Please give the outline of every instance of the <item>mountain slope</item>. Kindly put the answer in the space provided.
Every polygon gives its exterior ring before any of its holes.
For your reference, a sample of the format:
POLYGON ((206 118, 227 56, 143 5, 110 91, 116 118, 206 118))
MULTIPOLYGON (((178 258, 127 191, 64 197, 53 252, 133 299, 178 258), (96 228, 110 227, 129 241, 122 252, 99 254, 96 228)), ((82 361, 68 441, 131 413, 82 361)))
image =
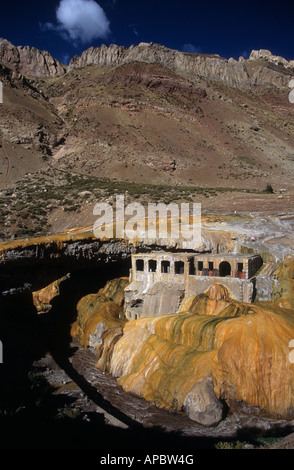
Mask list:
MULTIPOLYGON (((31 200, 40 200, 39 189, 47 179, 48 204, 41 210, 47 212, 51 206, 57 207, 50 216, 50 223, 62 229, 58 221, 65 218, 62 208, 66 202, 59 193, 61 186, 65 188, 77 184, 80 190, 92 188, 96 177, 142 184, 169 185, 169 188, 179 188, 177 198, 181 197, 181 186, 187 186, 185 197, 190 194, 193 201, 196 187, 215 188, 217 192, 196 199, 208 208, 228 207, 233 199, 220 188, 261 191, 271 184, 275 191, 286 188, 287 192, 280 200, 273 196, 271 208, 277 207, 292 211, 294 184, 294 106, 289 101, 289 81, 294 75, 293 62, 274 56, 268 51, 253 51, 249 59, 229 60, 217 56, 201 54, 186 54, 154 44, 141 44, 128 49, 114 45, 88 49, 79 57, 74 57, 67 69, 59 64, 49 53, 32 48, 16 48, 5 40, 0 40, 0 79, 3 83, 4 102, 0 106, 0 192, 0 203, 3 213, 13 206, 6 198, 6 190, 27 205, 27 187, 31 200), (76 174, 89 178, 84 180, 76 174)), ((84 224, 92 209, 79 199, 81 214, 77 219, 71 190, 68 199, 72 211, 69 225, 84 224)), ((265 204, 252 199, 244 208, 248 210, 263 210, 265 204)), ((234 209, 243 210, 243 200, 249 197, 242 192, 234 209)), ((15 231, 8 219, 6 232, 15 231)), ((94 191, 87 198, 94 204, 94 191)), ((121 191, 118 185, 110 190, 121 191)), ((96 187, 102 186, 97 179, 96 187)), ((167 196, 171 191, 166 187, 167 196)))
POLYGON ((55 109, 48 101, 35 87, 31 81, 4 66, 0 64, 0 79, 3 85, 3 103, 0 107, 0 188, 13 184, 20 177, 24 176, 26 172, 34 172, 46 166, 42 157, 45 158, 52 153, 51 149, 58 144, 58 141, 61 137, 60 133, 62 126, 62 121, 57 114, 55 109))
MULTIPOLYGON (((48 66, 39 71, 40 56, 46 62, 47 54, 27 47, 28 53, 21 55, 25 48, 17 48, 20 62, 16 65, 12 58, 15 54, 15 47, 2 40, 1 61, 4 57, 16 72, 20 69, 29 71, 32 65, 43 77, 29 80, 36 92, 36 101, 59 117, 59 122, 63 122, 62 133, 67 136, 65 146, 56 149, 57 134, 56 129, 49 130, 47 155, 52 153, 51 163, 60 168, 93 175, 142 182, 152 181, 160 183, 193 184, 204 184, 216 186, 238 186, 250 176, 249 188, 262 188, 266 182, 282 185, 290 184, 293 173, 293 124, 294 110, 288 99, 289 89, 289 79, 294 72, 293 63, 271 55, 268 51, 253 51, 249 59, 236 61, 203 54, 186 54, 154 44, 141 44, 128 49, 113 45, 109 47, 90 48, 79 57, 73 57, 66 74, 63 68, 54 68, 53 78, 48 78, 48 66), (284 181, 287 174, 289 181, 284 181)), ((19 128, 13 120, 8 137, 14 132, 16 142, 24 143, 19 128)), ((4 115, 15 113, 9 97, 0 109, 4 115)), ((29 96, 22 96, 29 101, 25 106, 28 110, 33 108, 29 96)), ((33 118, 38 126, 40 120, 37 112, 33 118)), ((6 139, 5 124, 1 124, 2 134, 6 139)), ((5 90, 9 93, 9 83, 5 90)))
POLYGON ((64 77, 52 80, 46 91, 59 114, 66 123, 69 137, 64 148, 55 155, 56 164, 63 169, 71 168, 80 172, 108 177, 143 182, 153 181, 160 183, 243 187, 243 180, 250 188, 264 188, 267 182, 284 186, 292 184, 290 176, 294 170, 293 154, 294 144, 293 122, 294 110, 288 100, 288 90, 284 88, 264 88, 257 90, 246 90, 198 77, 198 81, 187 79, 163 65, 134 62, 113 67, 92 65, 68 72, 64 77), (285 181, 285 175, 289 175, 289 181, 285 181))

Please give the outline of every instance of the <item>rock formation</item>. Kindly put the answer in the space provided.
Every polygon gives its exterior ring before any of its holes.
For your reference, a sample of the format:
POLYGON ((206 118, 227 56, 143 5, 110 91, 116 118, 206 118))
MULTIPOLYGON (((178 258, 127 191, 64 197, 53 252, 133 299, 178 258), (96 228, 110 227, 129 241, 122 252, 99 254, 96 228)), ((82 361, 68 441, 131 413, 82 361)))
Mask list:
MULTIPOLYGON (((114 278, 97 292, 81 298, 77 307, 77 317, 71 329, 72 335, 86 348, 91 348, 96 354, 98 368, 113 375, 125 390, 140 396, 160 407, 179 412, 185 411, 193 420, 206 425, 216 424, 224 417, 227 409, 258 414, 274 419, 293 419, 293 403, 294 397, 292 388, 294 369, 289 357, 289 344, 294 337, 293 280, 293 258, 289 257, 275 264, 273 283, 274 302, 262 302, 248 304, 232 300, 229 289, 215 284, 206 292, 183 299, 178 312, 169 315, 155 316, 127 322, 124 316, 124 297, 129 278, 114 278)), ((10 242, 2 245, 1 264, 4 272, 15 273, 14 283, 19 286, 25 280, 34 286, 33 300, 38 311, 47 311, 54 296, 58 295, 60 281, 66 280, 59 275, 56 281, 45 287, 40 285, 41 277, 45 283, 45 271, 49 282, 49 270, 45 267, 57 263, 56 273, 62 270, 62 261, 74 259, 80 264, 86 261, 105 267, 111 261, 122 259, 136 249, 114 240, 102 242, 94 239, 89 229, 68 231, 55 237, 10 242), (27 266, 25 279, 20 278, 23 266, 27 266), (32 276, 32 269, 36 274, 36 280, 32 276), (29 270, 28 259, 32 265, 29 270)), ((7 275, 2 277, 2 288, 7 290, 15 284, 8 284, 7 275)), ((151 249, 146 244, 144 250, 151 249)))
POLYGON ((57 280, 45 287, 39 290, 32 293, 33 303, 38 313, 39 314, 46 313, 50 311, 52 307, 51 302, 56 296, 60 295, 60 289, 59 287, 62 282, 67 280, 70 276, 69 274, 57 280))
POLYGON ((280 56, 273 55, 269 50, 262 49, 260 50, 253 50, 250 55, 249 60, 256 60, 263 59, 267 60, 267 61, 277 65, 281 65, 285 67, 286 68, 294 68, 294 60, 287 61, 287 60, 280 56))
POLYGON ((10 68, 14 71, 23 75, 31 77, 54 77, 65 74, 66 67, 64 66, 47 51, 40 51, 34 47, 24 46, 15 46, 5 39, 0 38, 0 62, 10 68))

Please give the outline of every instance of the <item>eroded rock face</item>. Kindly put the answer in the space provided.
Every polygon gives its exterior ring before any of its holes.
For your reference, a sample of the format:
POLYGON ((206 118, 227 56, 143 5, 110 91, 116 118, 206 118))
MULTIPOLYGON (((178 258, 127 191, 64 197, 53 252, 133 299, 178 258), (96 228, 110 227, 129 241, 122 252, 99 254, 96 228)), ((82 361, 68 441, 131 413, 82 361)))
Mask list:
POLYGON ((244 64, 240 63, 234 64, 230 63, 226 60, 216 55, 188 54, 169 49, 163 46, 151 43, 142 43, 137 46, 132 46, 128 49, 124 47, 113 45, 109 47, 103 45, 99 48, 92 47, 87 50, 79 57, 75 56, 71 61, 69 66, 69 70, 82 67, 93 63, 101 66, 118 65, 135 61, 151 63, 159 63, 174 70, 184 72, 193 72, 200 75, 216 79, 221 78, 227 80, 232 84, 239 85, 248 81, 248 76, 244 64))
POLYGON ((276 64, 277 65, 282 65, 287 68, 293 68, 294 66, 294 60, 287 61, 287 60, 280 56, 273 55, 269 50, 261 49, 259 50, 252 50, 251 54, 250 55, 249 60, 254 60, 265 59, 272 63, 276 64))
POLYGON ((16 72, 31 77, 54 77, 62 75, 65 73, 66 67, 64 66, 47 51, 40 51, 34 47, 24 46, 15 46, 5 39, 0 38, 0 61, 2 63, 16 72))
POLYGON ((92 47, 83 52, 80 57, 74 56, 69 65, 69 70, 83 67, 90 64, 96 64, 102 66, 113 66, 133 62, 159 63, 175 71, 193 74, 224 82, 231 85, 243 88, 248 88, 253 85, 265 84, 281 86, 287 86, 289 81, 287 76, 283 75, 278 67, 281 66, 288 70, 294 68, 294 61, 279 60, 269 52, 266 54, 261 51, 253 51, 250 57, 250 64, 252 65, 261 58, 265 59, 265 63, 261 65, 257 64, 257 69, 252 70, 246 66, 248 62, 243 58, 238 61, 231 59, 227 60, 217 55, 201 54, 189 54, 167 48, 158 44, 148 43, 140 43, 139 45, 126 48, 121 46, 113 45, 107 47, 104 45, 98 48, 92 47), (273 66, 270 70, 267 66, 268 62, 273 66))
POLYGON ((158 44, 150 43, 142 43, 128 48, 113 44, 108 47, 104 45, 97 48, 91 47, 83 52, 81 56, 76 56, 71 59, 68 68, 62 64, 47 51, 40 51, 34 47, 24 46, 15 46, 5 39, 0 38, 0 62, 17 72, 30 77, 56 77, 76 68, 81 68, 91 64, 96 64, 100 66, 114 66, 134 62, 158 63, 177 72, 199 75, 211 79, 224 82, 231 85, 243 88, 248 88, 253 85, 265 85, 288 86, 289 78, 282 72, 293 71, 294 67, 294 61, 273 55, 270 51, 265 50, 253 51, 247 61, 242 57, 237 61, 232 58, 228 59, 223 58, 216 54, 190 54, 170 49, 158 44))

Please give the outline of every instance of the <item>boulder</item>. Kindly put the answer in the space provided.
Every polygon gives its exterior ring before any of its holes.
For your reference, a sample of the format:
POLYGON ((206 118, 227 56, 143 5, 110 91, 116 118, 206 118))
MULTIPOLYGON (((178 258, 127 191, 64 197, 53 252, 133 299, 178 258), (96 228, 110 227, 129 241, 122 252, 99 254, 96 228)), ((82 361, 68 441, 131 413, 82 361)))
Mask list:
POLYGON ((223 412, 223 405, 220 400, 218 400, 214 392, 212 377, 208 377, 196 383, 192 389, 187 395, 184 401, 184 407, 185 411, 190 418, 198 423, 206 426, 217 425, 222 420, 223 412))

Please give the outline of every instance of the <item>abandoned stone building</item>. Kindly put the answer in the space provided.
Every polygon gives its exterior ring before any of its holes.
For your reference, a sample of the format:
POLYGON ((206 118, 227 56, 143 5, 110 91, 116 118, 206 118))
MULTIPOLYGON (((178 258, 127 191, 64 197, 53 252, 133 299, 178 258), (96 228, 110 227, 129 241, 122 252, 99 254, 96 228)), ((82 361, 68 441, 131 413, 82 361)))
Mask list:
POLYGON ((130 273, 130 283, 125 291, 125 314, 128 320, 151 316, 176 313, 183 298, 205 292, 213 284, 221 284, 228 288, 232 298, 239 301, 251 303, 254 299, 256 286, 255 275, 263 263, 259 254, 248 255, 244 254, 198 254, 181 252, 177 253, 157 252, 150 254, 136 254, 132 256, 132 267, 130 273))

